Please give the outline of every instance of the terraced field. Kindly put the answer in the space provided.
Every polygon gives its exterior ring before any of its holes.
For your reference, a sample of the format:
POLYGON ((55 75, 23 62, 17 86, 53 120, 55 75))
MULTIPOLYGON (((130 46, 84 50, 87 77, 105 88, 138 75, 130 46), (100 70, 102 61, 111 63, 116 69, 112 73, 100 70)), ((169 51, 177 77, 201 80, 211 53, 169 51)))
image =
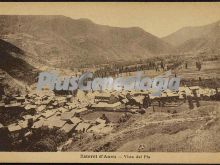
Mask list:
POLYGON ((111 134, 104 136, 99 136, 98 140, 91 135, 84 136, 83 141, 74 142, 69 146, 68 151, 112 151, 135 152, 139 151, 150 152, 163 152, 167 151, 172 152, 220 152, 219 134, 220 128, 219 122, 220 114, 220 103, 211 101, 201 101, 201 106, 190 111, 187 104, 183 104, 179 107, 174 107, 177 111, 177 113, 169 113, 163 108, 158 108, 153 112, 152 108, 149 108, 147 112, 143 115, 134 115, 126 122, 121 124, 116 128, 115 128, 111 134))

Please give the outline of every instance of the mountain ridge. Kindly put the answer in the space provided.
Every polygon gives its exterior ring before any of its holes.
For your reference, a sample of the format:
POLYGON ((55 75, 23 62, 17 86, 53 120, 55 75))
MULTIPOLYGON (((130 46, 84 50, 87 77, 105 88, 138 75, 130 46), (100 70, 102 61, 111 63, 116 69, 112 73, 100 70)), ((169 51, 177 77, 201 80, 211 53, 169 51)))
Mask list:
POLYGON ((206 25, 202 26, 198 26, 192 27, 194 26, 186 27, 182 28, 175 32, 167 36, 162 38, 165 42, 167 42, 176 47, 175 51, 178 52, 201 52, 205 51, 208 53, 218 53, 220 52, 219 48, 220 48, 219 40, 220 42, 220 21, 216 21, 216 22, 206 25))
POLYGON ((119 61, 137 60, 163 54, 168 52, 173 48, 169 44, 163 41, 159 38, 149 33, 138 27, 131 27, 127 28, 113 27, 106 25, 99 25, 88 19, 73 19, 69 17, 59 15, 53 16, 43 16, 39 15, 29 16, 21 15, 23 16, 15 16, 5 15, 0 17, 0 21, 2 29, 0 35, 5 37, 10 42, 16 46, 27 52, 32 53, 36 56, 57 67, 70 66, 77 67, 81 64, 101 64, 107 62, 107 59, 112 62, 119 61), (13 38, 18 38, 19 33, 24 35, 21 35, 21 41, 16 40, 13 38), (32 37, 27 38, 27 34, 32 37), (57 66, 57 61, 61 62, 57 66), (23 44, 23 46, 19 46, 19 44, 23 44))

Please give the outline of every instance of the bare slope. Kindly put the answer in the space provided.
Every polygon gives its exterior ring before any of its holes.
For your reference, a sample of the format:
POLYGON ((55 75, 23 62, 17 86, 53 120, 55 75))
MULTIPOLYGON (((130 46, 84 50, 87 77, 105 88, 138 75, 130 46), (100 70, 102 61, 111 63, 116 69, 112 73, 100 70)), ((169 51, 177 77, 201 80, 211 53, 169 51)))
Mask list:
POLYGON ((6 72, 12 77, 17 79, 21 81, 24 81, 30 84, 34 83, 35 80, 37 76, 37 71, 34 67, 23 60, 22 57, 23 56, 25 55, 23 51, 19 48, 3 40, 0 40, 0 69, 1 69, 6 72))
POLYGON ((214 53, 219 53, 220 51, 220 21, 216 22, 208 25, 195 27, 185 27, 163 38, 163 40, 175 46, 178 51, 184 52, 188 52, 193 51, 191 52, 200 51, 204 51, 214 53))
POLYGON ((151 56, 162 54, 168 52, 172 47, 167 43, 138 27, 124 28, 105 26, 96 24, 87 19, 80 19, 76 20, 63 16, 0 16, 0 22, 2 29, 0 33, 3 37, 23 50, 30 53, 35 58, 39 58, 52 65, 60 67, 68 67, 79 66, 85 64, 107 63, 109 61, 120 61, 137 60, 141 58, 147 58, 151 56))
POLYGON ((188 104, 183 104, 179 107, 164 107, 162 108, 156 107, 156 112, 153 112, 151 107, 145 115, 133 115, 127 122, 123 123, 110 134, 105 136, 100 136, 98 139, 88 135, 80 141, 74 141, 66 151, 92 151, 107 152, 111 151, 130 152, 137 152, 140 145, 145 146, 139 151, 150 152, 220 152, 219 137, 219 115, 220 111, 218 102, 203 102, 201 102, 201 106, 192 110, 188 109, 188 104), (172 112, 176 111, 176 113, 172 112))

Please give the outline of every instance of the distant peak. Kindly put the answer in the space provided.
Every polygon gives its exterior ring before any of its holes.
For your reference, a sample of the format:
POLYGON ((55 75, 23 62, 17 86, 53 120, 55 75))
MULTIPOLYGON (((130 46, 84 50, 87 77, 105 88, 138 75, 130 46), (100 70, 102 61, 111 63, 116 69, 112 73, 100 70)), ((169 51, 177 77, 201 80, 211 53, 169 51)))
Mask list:
POLYGON ((219 26, 220 26, 220 20, 215 23, 219 26))
POLYGON ((143 29, 137 26, 134 26, 132 27, 129 28, 131 29, 137 30, 144 31, 143 29))
POLYGON ((92 23, 94 22, 87 18, 80 18, 77 20, 82 21, 92 23))

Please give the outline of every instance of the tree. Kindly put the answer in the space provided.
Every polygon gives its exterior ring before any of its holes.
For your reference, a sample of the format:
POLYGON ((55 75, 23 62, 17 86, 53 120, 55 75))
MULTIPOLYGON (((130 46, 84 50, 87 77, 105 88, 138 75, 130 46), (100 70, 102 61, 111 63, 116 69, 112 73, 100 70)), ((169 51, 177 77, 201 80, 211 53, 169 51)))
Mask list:
POLYGON ((0 85, 0 99, 2 96, 3 95, 5 94, 3 85, 1 83, 0 85))
POLYGON ((44 152, 48 151, 51 152, 55 152, 57 151, 57 147, 55 142, 51 139, 49 138, 45 138, 47 139, 43 139, 37 142, 31 147, 32 149, 32 151, 37 152, 44 152))
POLYGON ((1 134, 0 139, 0 151, 11 151, 12 147, 11 142, 12 144, 11 137, 9 135, 8 129, 5 128, 1 128, 3 129, 0 129, 0 136, 1 134))
POLYGON ((185 69, 188 69, 188 65, 186 61, 185 65, 185 69))
POLYGON ((196 62, 196 67, 200 72, 201 68, 201 63, 200 62, 196 62))
POLYGON ((63 131, 61 131, 56 128, 49 128, 45 126, 42 127, 34 131, 32 135, 29 139, 29 143, 30 141, 32 144, 28 146, 27 145, 27 150, 30 151, 39 151, 37 152, 44 151, 48 151, 52 152, 57 150, 55 149, 63 142, 67 141, 68 139, 68 138, 67 134, 63 131))
POLYGON ((191 96, 186 97, 188 98, 188 102, 190 110, 191 109, 195 108, 194 107, 193 103, 192 98, 191 96))

